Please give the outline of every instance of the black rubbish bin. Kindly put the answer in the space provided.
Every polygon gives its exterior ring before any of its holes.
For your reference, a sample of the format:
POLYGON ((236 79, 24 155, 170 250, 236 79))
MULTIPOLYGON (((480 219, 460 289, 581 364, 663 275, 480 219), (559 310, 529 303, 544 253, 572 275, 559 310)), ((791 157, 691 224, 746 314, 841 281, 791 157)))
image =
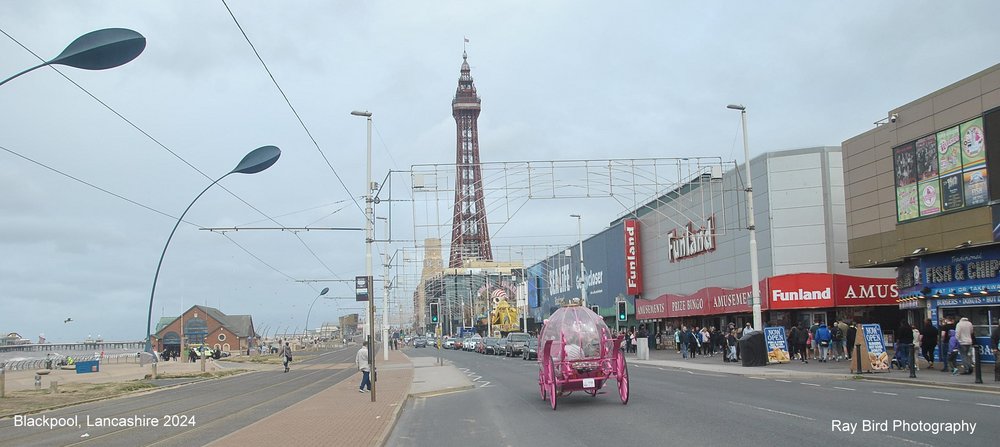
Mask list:
POLYGON ((764 335, 762 331, 752 331, 743 335, 739 340, 739 345, 741 353, 742 366, 746 367, 759 366, 766 366, 767 362, 767 350, 764 335))

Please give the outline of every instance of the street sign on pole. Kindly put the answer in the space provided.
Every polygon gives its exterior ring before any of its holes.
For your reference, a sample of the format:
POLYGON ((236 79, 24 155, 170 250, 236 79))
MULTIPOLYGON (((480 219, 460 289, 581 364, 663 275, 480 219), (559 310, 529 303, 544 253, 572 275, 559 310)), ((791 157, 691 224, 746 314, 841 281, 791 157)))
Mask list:
POLYGON ((367 301, 370 299, 372 292, 372 284, 371 277, 367 276, 356 276, 355 280, 356 288, 356 301, 360 302, 363 301, 367 301))

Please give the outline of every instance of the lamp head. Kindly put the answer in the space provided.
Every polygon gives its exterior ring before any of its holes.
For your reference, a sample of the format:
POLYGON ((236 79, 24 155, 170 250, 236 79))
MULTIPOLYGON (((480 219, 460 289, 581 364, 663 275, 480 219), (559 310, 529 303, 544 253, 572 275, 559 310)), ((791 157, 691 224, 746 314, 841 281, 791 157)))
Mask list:
POLYGON ((373 113, 366 111, 353 111, 352 110, 351 115, 358 116, 371 117, 373 113))
POLYGON ((329 288, 327 287, 325 287, 320 293, 321 296, 327 294, 329 292, 329 288))
POLYGON ((275 146, 262 146, 248 153, 241 161, 230 173, 252 174, 260 172, 270 167, 277 161, 280 156, 280 149, 275 146))
POLYGON ((745 106, 743 105, 735 104, 731 104, 726 106, 728 107, 726 108, 736 110, 745 111, 745 106))
POLYGON ((132 60, 142 53, 146 45, 146 39, 136 31, 122 28, 109 28, 90 32, 79 37, 72 42, 56 57, 45 64, 51 65, 56 64, 89 70, 102 70, 116 67, 132 60))

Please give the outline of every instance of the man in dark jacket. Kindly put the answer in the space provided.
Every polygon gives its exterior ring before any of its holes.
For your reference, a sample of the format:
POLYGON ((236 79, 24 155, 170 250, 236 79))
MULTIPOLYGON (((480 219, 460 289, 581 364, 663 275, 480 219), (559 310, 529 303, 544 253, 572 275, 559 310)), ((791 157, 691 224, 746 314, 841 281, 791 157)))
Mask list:
POLYGON ((921 339, 920 344, 922 355, 929 364, 928 368, 934 368, 934 350, 937 345, 938 339, 938 330, 932 323, 931 319, 926 319, 920 330, 921 339))
POLYGON ((910 350, 912 347, 914 341, 912 328, 905 319, 901 321, 899 326, 896 330, 894 336, 899 353, 900 363, 900 368, 904 369, 908 367, 910 359, 910 350))
POLYGON ((941 372, 949 372, 947 357, 950 350, 948 347, 950 343, 950 331, 955 330, 955 324, 952 317, 945 317, 940 326, 940 334, 939 341, 941 348, 939 351, 942 355, 944 366, 941 372))

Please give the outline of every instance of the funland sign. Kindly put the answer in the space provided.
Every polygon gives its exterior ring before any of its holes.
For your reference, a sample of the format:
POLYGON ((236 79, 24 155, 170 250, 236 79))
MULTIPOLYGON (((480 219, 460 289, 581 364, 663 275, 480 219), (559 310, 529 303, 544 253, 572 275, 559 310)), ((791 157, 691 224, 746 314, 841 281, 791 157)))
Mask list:
MULTIPOLYGON (((800 273, 772 277, 761 281, 761 307, 765 310, 772 309, 777 310, 819 308, 841 306, 897 306, 898 292, 893 278, 870 278, 836 274, 818 273, 800 273)), ((670 318, 751 312, 752 291, 749 285, 741 288, 730 288, 708 287, 689 295, 664 294, 653 300, 636 300, 636 319, 670 318)))

